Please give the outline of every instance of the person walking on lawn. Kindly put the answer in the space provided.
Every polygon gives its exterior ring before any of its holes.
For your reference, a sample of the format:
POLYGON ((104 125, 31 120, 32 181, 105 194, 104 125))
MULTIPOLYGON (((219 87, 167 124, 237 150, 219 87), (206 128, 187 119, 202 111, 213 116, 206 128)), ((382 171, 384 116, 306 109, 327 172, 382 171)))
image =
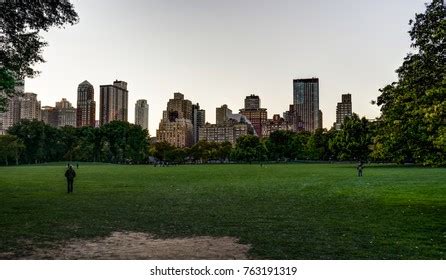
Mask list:
POLYGON ((76 175, 76 173, 71 165, 70 165, 66 171, 65 174, 65 176, 67 180, 67 189, 68 193, 72 193, 73 191, 73 187, 74 179, 76 175))

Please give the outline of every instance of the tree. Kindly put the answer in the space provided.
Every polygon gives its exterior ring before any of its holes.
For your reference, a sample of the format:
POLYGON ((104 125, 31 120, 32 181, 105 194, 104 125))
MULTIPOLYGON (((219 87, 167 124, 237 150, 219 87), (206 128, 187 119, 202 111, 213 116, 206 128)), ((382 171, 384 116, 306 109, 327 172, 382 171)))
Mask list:
POLYGON ((108 161, 116 163, 133 162, 138 163, 146 160, 148 155, 149 147, 147 130, 142 129, 141 126, 127 123, 129 122, 119 121, 113 121, 101 127, 101 134, 103 137, 103 149, 107 155, 108 161))
POLYGON ((22 162, 31 163, 54 161, 61 160, 66 152, 66 147, 61 135, 61 131, 58 129, 45 124, 41 121, 33 120, 23 120, 8 129, 8 134, 16 136, 24 145, 24 150, 21 158, 22 162))
POLYGON ((63 158, 66 160, 72 161, 76 157, 75 153, 79 144, 79 136, 78 138, 76 134, 76 130, 77 129, 72 126, 66 126, 59 129, 60 134, 61 143, 63 146, 64 152, 63 158))
POLYGON ((230 158, 231 153, 232 149, 232 145, 230 142, 226 141, 224 142, 219 144, 218 149, 217 155, 218 159, 222 162, 224 162, 230 158))
POLYGON ((164 142, 158 142, 154 144, 151 148, 151 154, 157 159, 161 161, 165 161, 169 159, 170 159, 170 154, 174 149, 175 151, 175 147, 167 142, 163 141, 164 142))
POLYGON ((61 27, 66 24, 75 24, 78 20, 78 16, 70 2, 61 0, 43 1, 17 1, 7 0, 0 2, 0 31, 1 35, 0 40, 0 90, 3 94, 0 95, 0 113, 4 108, 7 98, 13 95, 17 80, 21 80, 26 77, 32 77, 39 72, 33 69, 34 63, 45 62, 41 54, 42 50, 47 44, 39 34, 39 30, 48 31, 51 26, 61 27))
POLYGON ((190 153, 195 162, 199 161, 203 162, 207 162, 209 160, 210 154, 209 150, 210 150, 209 142, 202 140, 201 140, 195 144, 191 147, 190 153))
POLYGON ((24 148, 25 147, 21 141, 16 136, 10 135, 0 135, 0 158, 4 161, 7 166, 9 163, 8 159, 12 158, 16 161, 16 165, 18 165, 19 157, 20 153, 24 148))
POLYGON ((413 27, 409 32, 412 42, 411 47, 417 51, 407 55, 401 67, 396 70, 398 74, 398 81, 384 87, 377 101, 382 113, 379 130, 375 139, 375 155, 390 158, 399 162, 409 161, 427 164, 446 164, 446 142, 446 41, 446 9, 442 0, 433 0, 426 8, 425 13, 416 15, 415 20, 408 23, 413 27))
POLYGON ((269 157, 273 160, 277 160, 289 158, 293 158, 295 153, 293 153, 293 139, 295 136, 295 132, 279 130, 271 133, 268 139, 265 144, 269 152, 269 157))
POLYGON ((20 139, 23 143, 25 145, 25 149, 23 155, 23 161, 27 163, 36 163, 45 160, 45 146, 45 124, 42 122, 34 120, 32 121, 27 120, 23 120, 8 129, 8 134, 13 135, 20 139))
POLYGON ((311 136, 311 133, 306 131, 301 131, 303 132, 296 133, 292 138, 290 158, 297 159, 308 159, 308 150, 306 147, 309 140, 311 136))
POLYGON ((148 157, 149 145, 148 136, 148 132, 146 129, 142 129, 142 127, 138 125, 130 124, 128 130, 127 135, 128 133, 127 140, 127 157, 136 163, 140 163, 146 161, 148 157))
POLYGON ((313 133, 312 133, 307 142, 305 148, 306 152, 305 152, 308 158, 314 160, 325 160, 329 159, 330 155, 329 146, 329 137, 326 130, 322 129, 318 129, 313 133))
POLYGON ((85 126, 76 129, 75 134, 77 140, 77 144, 74 149, 74 156, 75 160, 80 161, 91 161, 95 162, 101 159, 101 155, 100 155, 102 144, 101 130, 98 128, 94 128, 89 126, 85 126))
POLYGON ((370 152, 370 147, 372 143, 372 138, 368 121, 364 117, 360 119, 357 114, 354 114, 350 117, 346 117, 340 131, 336 135, 333 139, 330 140, 330 150, 334 151, 337 159, 344 160, 367 160, 370 152))
POLYGON ((267 150, 264 144, 260 140, 257 136, 251 135, 245 135, 238 138, 236 142, 236 146, 233 152, 233 156, 236 160, 243 161, 251 163, 252 161, 259 160, 257 161, 263 160, 263 156, 267 154, 267 150))

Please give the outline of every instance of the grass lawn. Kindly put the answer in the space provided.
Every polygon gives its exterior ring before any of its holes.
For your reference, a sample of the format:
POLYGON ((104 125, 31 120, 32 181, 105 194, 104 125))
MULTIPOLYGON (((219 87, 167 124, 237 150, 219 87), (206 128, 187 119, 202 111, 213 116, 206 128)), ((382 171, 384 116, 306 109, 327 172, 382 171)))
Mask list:
POLYGON ((262 259, 446 259, 446 168, 391 167, 365 167, 363 178, 357 178, 355 166, 344 164, 314 164, 230 165, 197 165, 164 167, 99 164, 81 164, 76 177, 73 194, 67 195, 64 175, 65 164, 10 167, 0 167, 0 252, 13 252, 19 257, 28 254, 32 248, 50 245, 55 242, 72 238, 89 238, 107 235, 114 231, 141 231, 164 237, 176 237, 206 235, 239 237, 241 243, 251 244, 250 257, 262 259))

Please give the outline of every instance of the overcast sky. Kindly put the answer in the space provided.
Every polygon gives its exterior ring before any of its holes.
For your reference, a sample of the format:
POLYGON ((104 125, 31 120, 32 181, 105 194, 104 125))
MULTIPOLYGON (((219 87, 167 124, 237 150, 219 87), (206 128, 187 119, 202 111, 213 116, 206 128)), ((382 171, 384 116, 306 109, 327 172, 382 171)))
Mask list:
POLYGON ((73 2, 80 18, 79 24, 61 29, 53 29, 41 35, 50 43, 43 53, 47 62, 36 66, 42 73, 36 78, 26 80, 25 91, 36 92, 43 105, 53 105, 64 96, 76 106, 77 85, 86 79, 94 85, 97 108, 96 119, 99 119, 99 85, 111 84, 116 78, 128 82, 129 98, 129 121, 134 123, 134 105, 137 99, 147 99, 149 104, 149 131, 154 136, 168 99, 177 91, 206 110, 206 121, 215 123, 215 108, 227 104, 235 112, 242 108, 245 96, 255 94, 260 95, 262 107, 268 108, 268 118, 275 114, 282 114, 292 102, 292 79, 318 77, 320 82, 320 107, 323 112, 323 126, 329 129, 335 120, 336 104, 344 93, 352 93, 353 111, 368 118, 379 117, 379 108, 369 103, 379 95, 378 89, 396 80, 395 69, 401 64, 405 55, 410 51, 409 20, 424 10, 424 0, 264 0, 134 0, 85 0, 73 2))

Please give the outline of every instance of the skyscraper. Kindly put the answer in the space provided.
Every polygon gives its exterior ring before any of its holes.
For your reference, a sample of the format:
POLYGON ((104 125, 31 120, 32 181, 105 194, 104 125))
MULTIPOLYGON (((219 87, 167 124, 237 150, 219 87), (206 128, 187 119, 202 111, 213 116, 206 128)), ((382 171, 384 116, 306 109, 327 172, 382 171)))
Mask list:
POLYGON ((230 110, 226 104, 225 104, 218 108, 216 108, 216 124, 221 125, 219 124, 224 124, 230 117, 232 114, 232 110, 230 110))
POLYGON ((322 129, 323 127, 323 113, 320 109, 318 112, 318 129, 322 129))
POLYGON ((62 101, 56 102, 56 107, 58 119, 57 125, 58 127, 71 126, 76 127, 76 110, 68 100, 62 97, 62 101))
POLYGON ((124 121, 128 121, 128 97, 127 82, 115 80, 113 85, 100 85, 100 125, 103 125, 115 120, 124 121))
MULTIPOLYGON (((15 96, 9 97, 6 103, 5 110, 4 112, 0 112, 0 135, 5 134, 7 129, 20 121, 20 97, 23 95, 25 82, 23 80, 17 79, 15 87, 15 96)), ((0 95, 6 94, 2 91, 0 91, 0 95)))
POLYGON ((193 120, 192 103, 190 100, 185 100, 183 94, 179 92, 175 92, 177 93, 174 93, 174 98, 169 100, 167 104, 167 110, 168 118, 172 120, 176 118, 183 119, 193 120))
POLYGON ((293 80, 293 103, 296 116, 301 121, 303 130, 313 132, 318 128, 320 124, 319 119, 319 78, 311 78, 309 79, 297 79, 293 80))
POLYGON ((260 108, 260 100, 259 96, 252 94, 251 95, 246 97, 244 102, 245 104, 245 110, 255 110, 260 108))
POLYGON ((0 135, 5 134, 6 130, 8 129, 12 126, 20 121, 20 97, 16 95, 14 96, 9 98, 7 102, 6 111, 2 113, 0 113, 1 122, 0 131, 0 135))
POLYGON ((148 130, 148 121, 149 107, 147 101, 148 100, 142 99, 138 100, 135 105, 135 124, 140 126, 144 129, 148 130))
POLYGON ((76 123, 77 127, 88 126, 95 127, 95 120, 96 104, 94 100, 94 87, 86 80, 80 84, 79 83, 78 89, 77 102, 76 123))
POLYGON ((193 116, 192 123, 194 127, 194 132, 193 130, 194 138, 194 143, 197 143, 199 139, 199 128, 204 126, 206 121, 205 120, 205 110, 200 108, 199 103, 192 105, 193 116))
POLYGON ((301 117, 296 110, 297 105, 292 104, 290 105, 289 106, 289 110, 283 113, 284 120, 288 123, 292 125, 292 130, 295 132, 305 131, 304 130, 302 119, 301 117))
POLYGON ((167 110, 163 111, 163 117, 159 124, 159 128, 156 132, 156 137, 159 142, 165 141, 176 147, 188 147, 193 145, 194 141, 194 131, 192 103, 190 100, 185 100, 183 94, 178 92, 174 94, 174 98, 169 100, 167 104, 167 110))
POLYGON ((262 133, 263 137, 269 137, 271 133, 275 132, 276 131, 293 131, 293 125, 285 120, 284 118, 281 118, 279 114, 275 114, 272 119, 267 120, 262 126, 262 133))
POLYGON ((42 106, 41 111, 41 119, 44 123, 54 127, 58 127, 58 111, 55 107, 47 106, 42 106))
POLYGON ((31 120, 35 119, 40 120, 40 110, 41 108, 40 101, 37 100, 37 95, 38 94, 26 92, 28 93, 25 93, 19 98, 20 102, 20 119, 26 119, 31 120))
POLYGON ((352 115, 352 105, 351 94, 342 94, 342 102, 337 103, 336 112, 336 119, 335 128, 339 130, 344 121, 345 117, 349 116, 350 118, 352 115))
POLYGON ((245 98, 245 107, 244 109, 240 109, 240 114, 244 115, 247 119, 249 119, 252 124, 254 127, 257 136, 262 137, 262 124, 266 122, 267 120, 267 109, 263 108, 260 108, 260 100, 259 96, 255 95, 250 95, 245 98))

